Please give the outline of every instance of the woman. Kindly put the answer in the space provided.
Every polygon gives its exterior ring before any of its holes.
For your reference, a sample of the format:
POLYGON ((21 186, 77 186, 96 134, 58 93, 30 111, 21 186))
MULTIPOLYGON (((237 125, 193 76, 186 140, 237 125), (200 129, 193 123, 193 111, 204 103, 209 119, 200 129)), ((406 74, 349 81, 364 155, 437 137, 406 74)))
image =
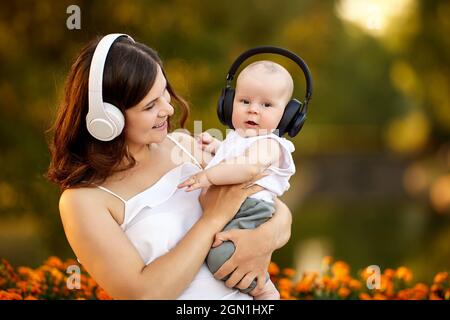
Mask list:
POLYGON ((258 186, 239 185, 210 188, 201 195, 197 192, 187 193, 175 187, 184 179, 200 170, 201 153, 194 149, 199 147, 191 136, 181 133, 168 134, 174 109, 171 104, 172 98, 181 112, 180 125, 184 125, 188 110, 186 102, 178 96, 167 81, 160 59, 155 51, 126 37, 119 37, 114 41, 105 57, 104 70, 100 78, 103 101, 115 105, 124 117, 125 125, 123 131, 112 141, 99 141, 88 132, 86 122, 89 105, 89 73, 93 56, 100 39, 96 39, 84 47, 72 66, 66 82, 65 95, 54 125, 54 136, 51 146, 51 162, 48 172, 49 179, 59 185, 63 191, 59 203, 60 213, 67 238, 78 259, 94 279, 115 299, 252 299, 238 290, 248 287, 252 280, 257 278, 258 286, 249 294, 258 295, 264 285, 266 271, 273 251, 286 243, 290 235, 291 216, 288 208, 278 200, 274 217, 255 230, 235 230, 217 234, 235 214, 246 197, 262 189, 258 186), (212 276, 203 262, 214 240, 232 240, 236 246, 236 253, 212 276), (231 273, 230 278, 225 282, 219 280, 231 273))

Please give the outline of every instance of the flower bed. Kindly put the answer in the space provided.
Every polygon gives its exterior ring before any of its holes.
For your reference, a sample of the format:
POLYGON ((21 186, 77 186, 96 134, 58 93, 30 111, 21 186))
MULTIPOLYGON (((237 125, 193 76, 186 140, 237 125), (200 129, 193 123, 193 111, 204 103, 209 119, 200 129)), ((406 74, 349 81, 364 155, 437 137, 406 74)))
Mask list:
MULTIPOLYGON (((370 269, 361 270, 357 279, 351 277, 349 265, 342 261, 333 262, 331 257, 325 257, 323 263, 323 269, 321 274, 313 272, 303 274, 297 278, 295 270, 290 268, 280 269, 273 261, 268 268, 272 280, 279 290, 282 299, 345 299, 404 300, 419 299, 450 300, 450 280, 448 272, 439 272, 435 276, 432 284, 416 283, 412 282, 413 275, 409 269, 405 267, 384 270, 380 275, 379 288, 369 290, 365 282, 373 275, 370 269)), ((27 267, 20 267, 14 268, 3 258, 0 263, 0 300, 12 300, 61 299, 79 299, 102 300, 111 299, 108 295, 87 273, 82 267, 80 268, 79 289, 69 289, 67 283, 72 274, 65 272, 69 266, 79 265, 74 259, 63 262, 58 257, 49 257, 42 265, 35 269, 27 267)))
POLYGON ((448 272, 440 272, 436 274, 431 285, 412 282, 413 274, 407 267, 400 267, 396 270, 392 269, 385 269, 380 275, 379 287, 372 289, 368 289, 367 282, 372 283, 371 281, 374 274, 371 268, 367 268, 359 271, 357 280, 350 275, 350 268, 347 263, 340 261, 333 262, 332 257, 324 257, 322 265, 322 271, 320 275, 314 272, 306 273, 296 278, 296 271, 290 268, 286 268, 280 271, 279 267, 274 263, 270 263, 269 270, 272 280, 280 292, 281 299, 337 299, 342 300, 346 299, 363 300, 421 300, 425 299, 436 300, 450 300, 450 280, 448 272))
POLYGON ((67 285, 67 281, 71 274, 66 272, 67 268, 74 265, 80 265, 74 260, 69 260, 62 262, 58 257, 49 257, 42 265, 35 269, 27 267, 18 267, 15 269, 3 258, 0 263, 0 300, 14 300, 61 299, 106 300, 111 299, 103 289, 99 287, 95 281, 91 278, 83 268, 80 268, 81 272, 79 279, 80 283, 80 289, 69 289, 67 285))

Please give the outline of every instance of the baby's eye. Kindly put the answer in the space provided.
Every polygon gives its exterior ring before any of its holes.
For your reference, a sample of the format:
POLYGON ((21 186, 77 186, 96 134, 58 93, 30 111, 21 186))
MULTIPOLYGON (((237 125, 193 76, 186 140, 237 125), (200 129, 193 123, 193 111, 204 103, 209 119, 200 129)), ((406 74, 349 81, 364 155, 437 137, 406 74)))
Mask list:
POLYGON ((273 105, 270 103, 264 103, 264 107, 270 107, 273 105))
POLYGON ((241 99, 241 102, 245 104, 249 104, 249 100, 245 99, 241 99))

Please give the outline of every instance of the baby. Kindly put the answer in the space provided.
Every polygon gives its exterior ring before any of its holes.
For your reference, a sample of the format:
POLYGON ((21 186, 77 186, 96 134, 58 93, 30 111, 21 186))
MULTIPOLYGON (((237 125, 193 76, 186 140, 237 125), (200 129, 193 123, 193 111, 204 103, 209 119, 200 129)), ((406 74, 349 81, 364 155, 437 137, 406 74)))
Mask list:
MULTIPOLYGON (((186 191, 190 191, 200 188, 206 188, 212 185, 222 185, 243 183, 259 173, 263 172, 269 174, 254 183, 266 188, 246 199, 233 219, 225 226, 224 230, 235 229, 254 229, 271 218, 274 211, 274 197, 282 195, 290 186, 288 180, 295 172, 295 167, 291 153, 295 150, 293 144, 284 138, 278 136, 275 131, 283 115, 285 107, 290 100, 293 92, 293 82, 292 78, 286 69, 280 65, 270 61, 257 61, 247 66, 238 76, 233 104, 232 123, 235 130, 231 130, 222 142, 213 138, 208 133, 203 133, 200 138, 203 142, 203 148, 213 155, 205 169, 184 181, 177 187, 182 188, 187 187, 186 191)), ((218 245, 214 244, 207 257, 206 262, 212 273, 216 272, 224 262, 230 258, 236 249, 232 241, 226 241, 218 245)), ((267 273, 265 289, 254 299, 279 299, 279 294, 267 273)), ((257 287, 254 279, 249 288, 240 291, 247 293, 257 287)))

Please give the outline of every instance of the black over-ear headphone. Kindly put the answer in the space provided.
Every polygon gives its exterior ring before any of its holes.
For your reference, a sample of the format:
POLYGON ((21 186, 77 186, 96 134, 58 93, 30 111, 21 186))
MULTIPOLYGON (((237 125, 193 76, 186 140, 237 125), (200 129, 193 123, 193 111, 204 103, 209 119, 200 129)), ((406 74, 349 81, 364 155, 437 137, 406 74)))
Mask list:
POLYGON ((260 46, 244 52, 234 61, 229 70, 226 79, 226 87, 222 89, 222 92, 218 102, 217 115, 222 124, 226 125, 233 129, 232 120, 233 105, 235 90, 231 84, 237 70, 242 63, 252 56, 259 54, 268 53, 281 55, 290 59, 296 63, 303 71, 306 81, 306 94, 303 103, 296 99, 290 100, 287 105, 277 128, 280 137, 287 133, 291 138, 298 134, 306 120, 308 105, 312 95, 312 78, 310 70, 304 61, 297 55, 285 49, 269 46, 260 46))

